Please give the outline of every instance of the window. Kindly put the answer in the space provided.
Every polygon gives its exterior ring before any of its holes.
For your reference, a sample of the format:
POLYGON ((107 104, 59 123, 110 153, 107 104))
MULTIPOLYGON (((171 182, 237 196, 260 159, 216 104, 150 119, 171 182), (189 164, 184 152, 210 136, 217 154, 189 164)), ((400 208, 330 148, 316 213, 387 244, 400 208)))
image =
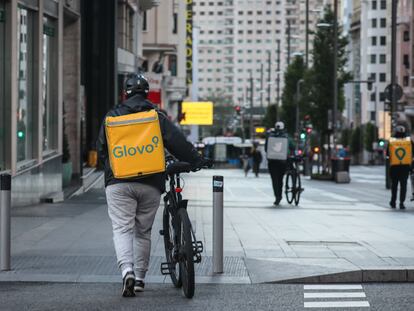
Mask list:
POLYGON ((376 55, 375 54, 371 54, 370 57, 370 62, 371 64, 375 64, 376 62, 376 55))
POLYGON ((386 62, 386 55, 384 54, 380 54, 380 56, 379 60, 380 64, 385 64, 386 62))
POLYGON ((57 74, 56 70, 58 65, 57 58, 57 24, 56 20, 48 17, 43 17, 43 52, 42 77, 42 101, 43 123, 43 151, 55 149, 57 148, 57 139, 56 135, 57 131, 57 126, 56 117, 58 113, 57 100, 57 74))
POLYGON ((408 30, 405 30, 403 34, 403 40, 406 42, 410 41, 410 34, 408 30))
POLYGON ((173 34, 177 34, 178 32, 178 15, 177 13, 173 13, 173 34))
POLYGON ((404 54, 403 59, 403 63, 406 68, 409 69, 410 65, 409 56, 408 54, 404 54))
POLYGON ((377 0, 372 0, 372 10, 376 10, 377 8, 377 0))
POLYGON ((371 19, 371 24, 372 28, 376 28, 377 26, 377 19, 373 18, 375 19, 371 19))
POLYGON ((144 11, 142 17, 142 29, 143 31, 147 31, 147 11, 144 11))
POLYGON ((387 4, 386 0, 381 0, 381 4, 380 9, 382 10, 386 10, 387 6, 387 4))
POLYGON ((23 7, 18 7, 18 23, 17 27, 18 43, 17 51, 19 51, 18 62, 18 99, 16 117, 17 115, 17 162, 33 159, 33 150, 32 150, 34 138, 33 132, 35 127, 33 123, 34 119, 34 102, 33 93, 34 81, 33 77, 34 73, 34 59, 33 55, 34 45, 34 16, 33 12, 23 7))
POLYGON ((377 37, 371 37, 371 44, 372 46, 376 46, 377 44, 377 37))
POLYGON ((376 93, 374 92, 372 93, 371 93, 370 97, 370 101, 371 101, 375 102, 376 100, 376 93))
POLYGON ((376 81, 376 73, 371 73, 369 79, 370 80, 374 82, 376 81))
POLYGON ((408 87, 409 85, 409 76, 404 76, 403 79, 403 85, 404 87, 408 87))
POLYGON ((386 18, 381 18, 380 21, 380 27, 382 28, 386 28, 386 18))
POLYGON ((376 111, 371 111, 370 113, 371 117, 371 121, 375 121, 376 119, 376 111))
POLYGON ((168 69, 171 73, 171 76, 177 76, 177 56, 175 55, 169 55, 168 58, 168 69))
MULTIPOLYGON (((4 17, 5 13, 4 6, 4 2, 0 1, 0 123, 4 125, 5 123, 5 90, 5 68, 4 70, 5 64, 5 19, 4 17)), ((0 129, 0 171, 4 170, 6 169, 5 158, 5 136, 6 134, 4 130, 5 126, 2 126, 2 129, 0 129)))
POLYGON ((382 82, 386 82, 386 73, 380 73, 379 77, 379 81, 382 82))
POLYGON ((380 95, 380 101, 383 102, 386 100, 386 97, 384 92, 381 92, 380 95))
POLYGON ((386 44, 386 36, 381 36, 380 38, 380 42, 381 46, 385 46, 386 44))

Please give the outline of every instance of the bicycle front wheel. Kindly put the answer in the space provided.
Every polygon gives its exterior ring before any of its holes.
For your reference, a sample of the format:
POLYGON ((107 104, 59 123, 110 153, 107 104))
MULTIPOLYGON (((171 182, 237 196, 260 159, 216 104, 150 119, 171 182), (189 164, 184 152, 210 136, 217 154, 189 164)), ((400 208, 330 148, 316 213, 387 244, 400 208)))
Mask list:
POLYGON ((301 181, 300 174, 297 174, 296 177, 296 187, 294 199, 295 205, 298 206, 300 198, 301 192, 302 192, 301 185, 301 181))
POLYGON ((194 295, 195 286, 194 263, 194 258, 192 241, 191 230, 191 224, 187 212, 184 208, 180 208, 177 213, 179 228, 180 261, 179 265, 180 269, 180 275, 182 279, 182 284, 184 293, 187 298, 192 298, 194 295))
POLYGON ((175 287, 180 288, 182 285, 182 283, 177 264, 177 262, 174 257, 174 247, 175 243, 174 239, 177 233, 175 233, 173 228, 171 215, 168 211, 167 206, 167 202, 164 207, 163 216, 163 232, 165 253, 171 279, 175 287))
POLYGON ((290 171, 286 174, 285 189, 285 194, 287 202, 290 204, 293 202, 295 196, 296 182, 296 175, 294 172, 290 171))

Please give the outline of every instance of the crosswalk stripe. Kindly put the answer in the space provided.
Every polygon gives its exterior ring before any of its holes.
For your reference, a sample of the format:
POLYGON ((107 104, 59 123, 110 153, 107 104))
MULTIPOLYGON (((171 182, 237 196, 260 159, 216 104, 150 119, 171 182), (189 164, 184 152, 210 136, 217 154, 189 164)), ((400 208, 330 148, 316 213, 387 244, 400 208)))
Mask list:
POLYGON ((304 285, 304 290, 362 290, 362 285, 340 285, 334 284, 336 285, 304 285))
POLYGON ((305 302, 304 305, 305 308, 342 308, 349 307, 347 308, 358 307, 370 307, 370 305, 368 301, 321 301, 319 302, 305 302))
POLYGON ((363 292, 318 292, 314 293, 304 293, 304 297, 305 299, 314 298, 366 298, 366 294, 363 292))

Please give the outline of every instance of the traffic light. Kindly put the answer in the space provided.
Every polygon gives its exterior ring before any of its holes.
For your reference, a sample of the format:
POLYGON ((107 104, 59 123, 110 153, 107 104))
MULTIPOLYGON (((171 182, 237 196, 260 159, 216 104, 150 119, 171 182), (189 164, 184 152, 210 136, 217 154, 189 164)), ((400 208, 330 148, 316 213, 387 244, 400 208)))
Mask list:
POLYGON ((306 138, 306 132, 301 132, 300 137, 301 140, 305 140, 306 138))
POLYGON ((318 146, 314 146, 316 147, 313 147, 313 151, 316 155, 317 154, 320 152, 320 148, 318 146))
POLYGON ((378 142, 378 147, 382 149, 385 147, 385 140, 383 139, 379 139, 378 142))
POLYGON ((235 105, 235 110, 238 116, 239 115, 241 114, 241 106, 237 105, 236 107, 235 105))
POLYGON ((18 131, 17 136, 19 137, 17 138, 23 139, 25 135, 24 136, 24 131, 20 131, 22 130, 18 131))
POLYGON ((311 127, 307 127, 306 130, 306 132, 309 136, 312 132, 312 128, 311 127))

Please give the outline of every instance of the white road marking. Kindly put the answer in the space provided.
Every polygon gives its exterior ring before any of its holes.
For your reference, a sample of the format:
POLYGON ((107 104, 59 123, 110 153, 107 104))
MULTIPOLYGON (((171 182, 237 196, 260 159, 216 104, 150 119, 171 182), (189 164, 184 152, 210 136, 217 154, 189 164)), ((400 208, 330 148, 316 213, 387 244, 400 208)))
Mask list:
POLYGON ((305 308, 344 308, 349 307, 347 308, 364 307, 370 307, 370 305, 368 301, 322 301, 320 302, 305 302, 304 305, 305 308))
POLYGON ((304 285, 304 290, 362 290, 362 285, 349 285, 346 284, 342 285, 304 285))
POLYGON ((304 293, 304 297, 305 299, 314 298, 366 298, 366 294, 363 292, 314 292, 310 293, 304 293))
POLYGON ((345 196, 330 192, 325 192, 327 191, 323 192, 323 196, 326 196, 339 201, 346 202, 358 202, 359 200, 345 196))
POLYGON ((366 307, 370 307, 369 303, 366 299, 366 295, 363 289, 362 285, 348 284, 322 284, 318 285, 304 285, 304 308, 347 308, 366 307), (348 299, 353 298, 353 301, 348 299))

